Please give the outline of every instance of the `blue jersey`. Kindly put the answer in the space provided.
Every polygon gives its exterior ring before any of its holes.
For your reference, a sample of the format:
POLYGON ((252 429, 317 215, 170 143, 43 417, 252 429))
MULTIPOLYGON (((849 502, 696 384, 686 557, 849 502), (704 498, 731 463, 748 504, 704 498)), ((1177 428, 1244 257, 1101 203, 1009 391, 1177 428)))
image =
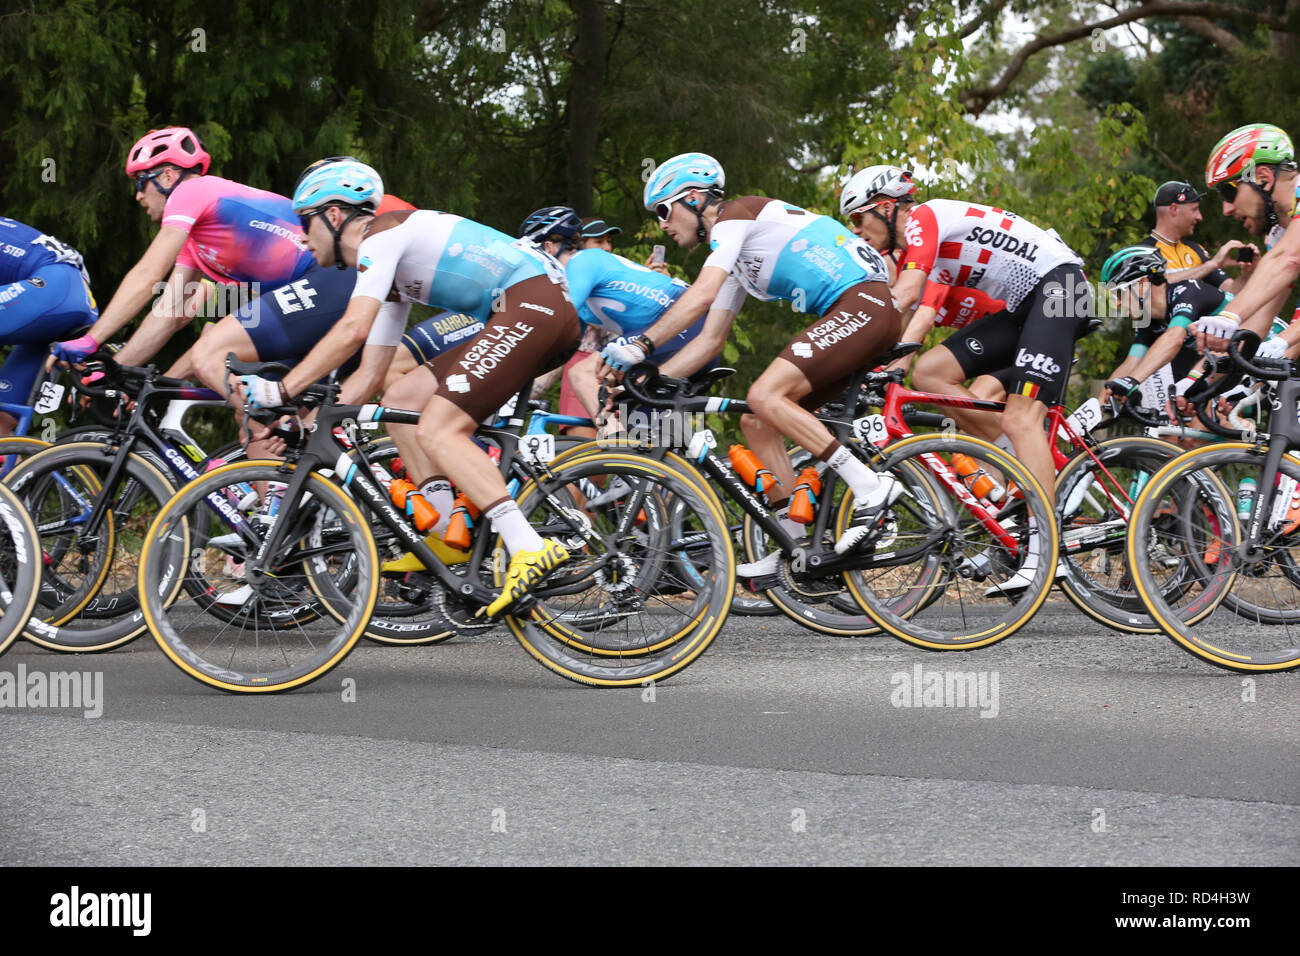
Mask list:
POLYGON ((391 212, 374 220, 358 250, 358 279, 352 296, 423 303, 487 321, 502 294, 519 281, 548 274, 554 282, 564 285, 564 270, 557 262, 529 240, 517 240, 496 230, 460 216, 428 210, 391 212))
POLYGON ((580 318, 586 324, 600 327, 614 336, 634 336, 646 330, 658 320, 687 288, 685 283, 637 264, 621 256, 599 249, 589 249, 578 252, 569 258, 565 266, 571 297, 580 318))
POLYGON ((73 248, 52 237, 16 220, 0 217, 0 284, 6 284, 30 277, 39 269, 47 265, 58 263, 70 264, 78 269, 88 284, 89 280, 81 255, 73 248))

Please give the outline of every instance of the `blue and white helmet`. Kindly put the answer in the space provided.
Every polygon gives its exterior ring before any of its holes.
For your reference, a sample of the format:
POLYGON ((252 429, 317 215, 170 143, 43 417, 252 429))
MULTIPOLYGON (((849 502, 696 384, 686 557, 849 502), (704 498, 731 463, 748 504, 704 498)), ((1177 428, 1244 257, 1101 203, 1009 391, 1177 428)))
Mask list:
POLYGON ((329 203, 339 203, 359 207, 372 212, 384 198, 384 187, 381 177, 373 168, 351 157, 321 164, 309 170, 296 187, 292 200, 293 211, 298 215, 318 209, 329 203))
POLYGON ((658 166, 647 181, 644 192, 644 207, 648 210, 653 210, 656 204, 666 201, 690 189, 696 189, 721 194, 725 185, 725 174, 719 162, 705 153, 691 152, 674 156, 658 166))
POLYGON ((559 235, 566 239, 570 239, 582 231, 582 220, 572 208, 564 206, 552 206, 536 210, 525 219, 519 228, 519 237, 531 239, 539 243, 554 235, 559 235))

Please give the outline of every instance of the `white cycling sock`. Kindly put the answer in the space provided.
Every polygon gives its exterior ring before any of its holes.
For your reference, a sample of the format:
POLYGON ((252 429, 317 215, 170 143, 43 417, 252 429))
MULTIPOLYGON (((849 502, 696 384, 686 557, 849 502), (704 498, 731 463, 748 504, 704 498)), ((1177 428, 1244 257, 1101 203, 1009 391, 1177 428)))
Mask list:
POLYGON ((842 445, 825 461, 849 486, 857 502, 861 502, 871 497, 880 486, 880 477, 865 464, 852 455, 848 448, 842 445))
POLYGON ((507 498, 495 504, 485 511, 484 515, 492 524, 493 530, 500 534, 508 551, 512 556, 522 551, 536 551, 544 547, 544 541, 531 526, 513 499, 507 498))

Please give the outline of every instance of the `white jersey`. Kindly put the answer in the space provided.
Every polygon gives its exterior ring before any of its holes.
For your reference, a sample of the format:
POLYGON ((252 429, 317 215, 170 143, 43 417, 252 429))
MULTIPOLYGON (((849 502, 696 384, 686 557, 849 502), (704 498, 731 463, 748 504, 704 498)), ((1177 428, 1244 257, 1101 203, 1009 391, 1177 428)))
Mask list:
POLYGON ((1082 259, 1052 231, 1047 231, 1005 210, 962 201, 939 199, 920 204, 912 210, 904 231, 907 246, 898 270, 923 269, 932 283, 979 289, 992 297, 1005 300, 1008 311, 1015 311, 1049 271, 1063 264, 1083 265, 1082 259))

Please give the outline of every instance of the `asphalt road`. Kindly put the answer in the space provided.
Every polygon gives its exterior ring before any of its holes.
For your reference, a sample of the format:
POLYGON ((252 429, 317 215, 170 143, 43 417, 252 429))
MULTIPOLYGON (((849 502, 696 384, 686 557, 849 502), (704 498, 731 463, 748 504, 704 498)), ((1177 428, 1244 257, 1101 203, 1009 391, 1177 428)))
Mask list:
POLYGON ((969 654, 928 654, 887 638, 835 639, 805 631, 779 618, 732 618, 714 646, 690 669, 652 690, 597 691, 566 682, 535 664, 504 630, 428 648, 383 647, 363 642, 341 666, 310 687, 276 697, 229 696, 197 684, 168 662, 148 637, 108 654, 68 657, 19 642, 0 659, 0 673, 74 671, 103 673, 103 714, 88 720, 80 711, 0 707, 0 865, 245 864, 1028 864, 1297 865, 1300 853, 1300 673, 1246 677, 1202 665, 1166 639, 1107 633, 1068 607, 1049 605, 1028 628, 1003 643, 969 654), (973 706, 905 706, 904 696, 944 671, 976 673, 986 694, 973 706))

